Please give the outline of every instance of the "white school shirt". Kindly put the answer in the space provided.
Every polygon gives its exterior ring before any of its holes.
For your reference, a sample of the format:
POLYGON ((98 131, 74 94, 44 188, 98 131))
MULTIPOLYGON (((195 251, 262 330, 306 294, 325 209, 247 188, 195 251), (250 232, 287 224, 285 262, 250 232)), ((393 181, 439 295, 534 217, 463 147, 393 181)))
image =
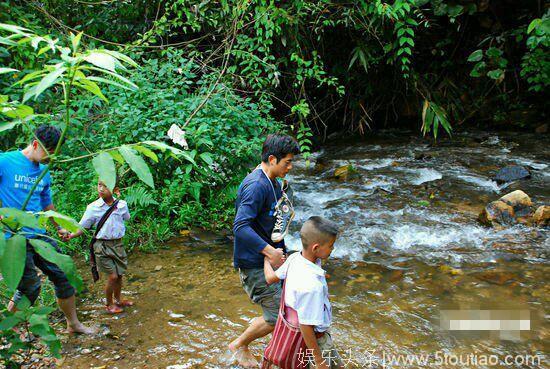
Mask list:
POLYGON ((284 264, 274 272, 279 279, 286 279, 285 292, 285 305, 290 307, 297 311, 298 319, 300 324, 315 326, 314 330, 317 332, 324 332, 328 330, 331 324, 332 316, 331 304, 329 300, 328 287, 325 277, 325 272, 321 267, 321 262, 319 258, 315 264, 305 258, 298 251, 288 257, 284 264))
MULTIPOLYGON (((130 218, 129 210, 125 201, 119 200, 117 207, 108 218, 98 234, 96 238, 110 240, 123 238, 126 228, 124 222, 130 218)), ((79 223, 82 227, 88 229, 95 225, 96 227, 103 214, 110 208, 101 197, 99 199, 89 204, 82 218, 79 223)))

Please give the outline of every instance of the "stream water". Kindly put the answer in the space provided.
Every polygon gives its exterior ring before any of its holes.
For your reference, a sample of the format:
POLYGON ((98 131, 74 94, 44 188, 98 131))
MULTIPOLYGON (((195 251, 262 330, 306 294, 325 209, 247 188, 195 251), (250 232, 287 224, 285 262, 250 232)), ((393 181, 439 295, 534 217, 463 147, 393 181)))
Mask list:
MULTIPOLYGON (((298 226, 311 215, 322 215, 337 221, 343 229, 332 258, 325 264, 334 312, 333 336, 349 368, 546 368, 550 328, 545 314, 550 299, 549 276, 550 230, 519 225, 498 230, 478 225, 476 218, 485 204, 515 189, 523 189, 538 206, 550 202, 550 149, 543 137, 513 134, 486 135, 480 140, 482 134, 460 135, 431 148, 424 140, 401 133, 388 133, 357 142, 333 142, 311 158, 310 166, 301 160, 289 179, 293 188, 297 215, 287 240, 290 249, 299 249, 298 226), (492 334, 452 334, 440 328, 440 311, 452 309, 529 311, 531 328, 519 336, 492 334), (519 164, 531 167, 532 179, 500 187, 490 179, 495 170, 509 164, 519 164), (355 172, 345 181, 334 179, 334 169, 352 164, 355 172), (405 364, 406 354, 411 361, 405 364)), ((104 332, 100 338, 64 337, 64 368, 229 368, 225 345, 243 330, 260 310, 249 302, 231 265, 232 245, 228 236, 192 231, 190 236, 173 239, 166 248, 152 255, 132 254, 125 291, 138 305, 115 317, 103 314, 99 284, 79 304, 84 320, 101 324, 104 332)), ((267 340, 263 339, 252 348, 258 357, 267 340)))

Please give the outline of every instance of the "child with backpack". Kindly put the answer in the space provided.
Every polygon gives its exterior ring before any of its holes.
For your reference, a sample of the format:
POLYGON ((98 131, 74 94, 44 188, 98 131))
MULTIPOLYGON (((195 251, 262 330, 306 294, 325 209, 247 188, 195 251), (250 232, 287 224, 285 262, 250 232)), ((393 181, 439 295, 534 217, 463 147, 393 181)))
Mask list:
POLYGON ((332 319, 332 313, 325 273, 321 266, 321 260, 327 260, 333 250, 335 241, 338 234, 338 227, 334 222, 318 216, 312 216, 303 225, 300 232, 303 250, 290 255, 281 267, 274 271, 267 258, 264 262, 264 271, 267 284, 275 283, 284 280, 283 294, 281 301, 277 323, 272 338, 265 351, 262 368, 270 368, 273 364, 283 369, 308 368, 314 367, 324 369, 343 368, 343 363, 333 343, 329 330, 332 319))

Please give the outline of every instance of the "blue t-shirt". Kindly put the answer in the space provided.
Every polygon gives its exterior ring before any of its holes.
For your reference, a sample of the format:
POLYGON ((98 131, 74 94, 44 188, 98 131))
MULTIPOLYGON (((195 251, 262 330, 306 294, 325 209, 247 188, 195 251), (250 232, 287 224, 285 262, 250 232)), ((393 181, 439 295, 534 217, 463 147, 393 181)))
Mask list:
MULTIPOLYGON (((21 209, 26 198, 37 179, 46 166, 42 164, 35 163, 31 161, 20 151, 12 151, 10 152, 0 153, 0 206, 5 207, 21 209)), ((36 188, 26 208, 26 211, 35 212, 42 211, 48 206, 52 204, 51 193, 50 189, 51 183, 51 179, 48 171, 36 188)), ((35 229, 23 228, 23 231, 43 234, 46 233, 45 229, 35 229)))
POLYGON ((277 243, 271 242, 271 234, 275 224, 274 209, 277 202, 282 195, 281 185, 276 181, 271 181, 259 167, 251 173, 244 179, 239 188, 236 201, 236 214, 233 227, 234 237, 234 267, 244 269, 263 268, 264 260, 264 255, 260 253, 268 244, 276 248, 285 249, 284 241, 277 243))

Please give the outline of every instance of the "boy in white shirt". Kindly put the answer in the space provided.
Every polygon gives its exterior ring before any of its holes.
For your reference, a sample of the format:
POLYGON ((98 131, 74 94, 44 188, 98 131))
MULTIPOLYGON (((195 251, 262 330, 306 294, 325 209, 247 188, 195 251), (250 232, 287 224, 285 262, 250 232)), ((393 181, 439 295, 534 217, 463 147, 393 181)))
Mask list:
MULTIPOLYGON (((123 307, 132 306, 134 302, 121 299, 122 277, 126 270, 127 266, 127 256, 122 241, 126 229, 125 222, 130 219, 129 210, 125 201, 119 200, 114 210, 107 219, 97 235, 96 240, 93 246, 96 259, 96 263, 99 271, 108 275, 105 288, 106 302, 106 311, 111 314, 117 314, 123 312, 123 307)), ((89 204, 80 222, 81 227, 88 229, 98 224, 103 215, 113 205, 116 200, 113 196, 113 194, 102 181, 98 181, 98 191, 99 199, 89 204)), ((69 234, 65 239, 71 239, 82 235, 82 230, 79 230, 74 233, 69 234)), ((113 192, 120 195, 117 187, 114 187, 113 192)))
MULTIPOLYGON (((264 270, 267 283, 271 284, 286 278, 284 302, 286 306, 294 310, 297 314, 297 322, 309 352, 313 358, 308 358, 309 364, 321 369, 343 368, 343 363, 335 348, 334 344, 328 330, 331 324, 332 313, 325 273, 321 266, 321 260, 327 260, 333 250, 335 241, 338 234, 338 227, 334 222, 318 216, 312 216, 303 225, 300 232, 303 247, 302 251, 290 255, 283 265, 278 269, 274 271, 268 260, 264 260, 264 270)), ((288 320, 292 322, 292 315, 293 311, 289 309, 285 315, 288 320)))

